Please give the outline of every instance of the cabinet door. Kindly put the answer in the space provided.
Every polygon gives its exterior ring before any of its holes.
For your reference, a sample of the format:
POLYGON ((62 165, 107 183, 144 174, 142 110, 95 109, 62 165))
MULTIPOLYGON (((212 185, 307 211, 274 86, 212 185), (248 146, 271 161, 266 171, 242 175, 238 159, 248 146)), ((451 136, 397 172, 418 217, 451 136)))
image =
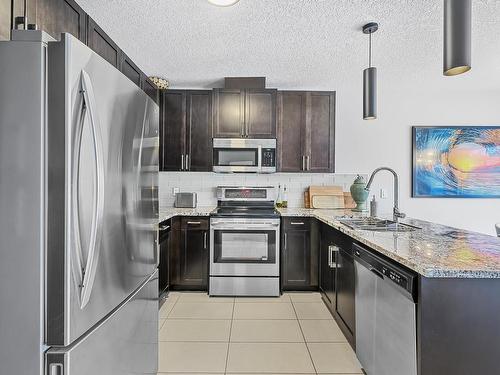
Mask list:
POLYGON ((326 225, 322 225, 320 239, 320 290, 322 293, 323 299, 332 312, 335 310, 335 276, 336 268, 332 266, 331 262, 332 258, 330 247, 333 243, 333 231, 326 225))
POLYGON ((95 21, 88 17, 87 30, 87 45, 97 53, 111 64, 117 68, 119 68, 120 62, 120 51, 117 45, 113 41, 95 22, 95 21))
MULTIPOLYGON (((55 38, 60 40, 60 34, 64 32, 69 33, 76 37, 85 43, 87 37, 86 32, 87 22, 87 18, 86 14, 80 6, 73 0, 37 0, 36 13, 36 22, 39 28, 45 31, 55 38)), ((33 22, 29 18, 28 22, 33 22)), ((30 2, 35 2, 34 0, 30 2)))
POLYGON ((306 157, 307 155, 306 167, 309 172, 334 172, 334 150, 335 146, 334 139, 335 107, 335 93, 329 92, 309 92, 307 96, 306 130, 307 132, 306 140, 307 150, 306 157))
POLYGON ((239 138, 244 136, 244 108, 245 104, 244 99, 244 92, 241 90, 215 89, 213 92, 214 97, 213 138, 239 138))
POLYGON ((141 87, 141 83, 142 73, 141 71, 135 64, 123 51, 120 55, 120 71, 139 87, 141 87))
POLYGON ((304 170, 305 166, 305 126, 306 92, 283 91, 278 93, 278 134, 277 138, 278 144, 278 170, 282 172, 300 172, 304 170))
POLYGON ((301 219, 293 220, 286 219, 284 225, 283 249, 282 254, 282 286, 284 290, 295 290, 306 289, 310 287, 311 283, 311 230, 309 221, 301 219))
POLYGON ((158 104, 159 102, 159 91, 156 85, 144 74, 142 74, 142 87, 145 93, 154 100, 154 102, 158 104))
POLYGON ((165 171, 180 171, 184 169, 184 164, 186 129, 186 93, 182 90, 162 90, 161 96, 160 131, 160 157, 161 163, 160 170, 165 171))
POLYGON ((337 254, 336 264, 337 266, 336 289, 336 311, 351 333, 354 334, 355 322, 355 276, 354 257, 341 247, 337 254))
POLYGON ((181 244, 179 284, 187 289, 200 290, 206 290, 208 283, 208 223, 206 219, 201 219, 195 218, 182 218, 181 231, 182 244, 181 244))
POLYGON ((212 91, 187 91, 187 134, 186 138, 187 146, 186 152, 187 158, 187 170, 194 171, 212 171, 212 91))
POLYGON ((249 89, 245 91, 245 136, 249 138, 276 138, 276 102, 277 90, 267 90, 249 89))

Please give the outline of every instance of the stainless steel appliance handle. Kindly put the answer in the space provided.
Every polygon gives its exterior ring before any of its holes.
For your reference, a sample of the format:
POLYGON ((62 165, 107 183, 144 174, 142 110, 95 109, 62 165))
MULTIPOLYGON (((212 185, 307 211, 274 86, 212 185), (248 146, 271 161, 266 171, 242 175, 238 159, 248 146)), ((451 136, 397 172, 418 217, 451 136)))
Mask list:
POLYGON ((262 147, 260 144, 258 147, 258 169, 260 173, 262 170, 262 147))
MULTIPOLYGON (((86 263, 81 286, 80 307, 82 309, 88 304, 91 294, 97 268, 100 250, 100 245, 102 233, 102 223, 104 212, 104 176, 105 178, 103 147, 99 121, 95 107, 95 98, 91 81, 89 75, 82 69, 81 76, 81 80, 82 92, 85 104, 88 111, 90 121, 94 146, 95 160, 95 180, 94 191, 96 199, 93 209, 93 217, 90 235, 88 258, 86 263)), ((75 180, 74 185, 80 185, 75 180)), ((80 136, 80 143, 79 148, 81 145, 81 133, 80 136)), ((77 215, 79 214, 77 209, 77 215)))
POLYGON ((212 225, 213 228, 219 230, 244 230, 242 231, 251 230, 269 230, 274 231, 278 230, 279 224, 261 225, 234 225, 226 224, 224 225, 212 225))
POLYGON ((185 170, 184 169, 184 154, 181 154, 181 171, 185 170))
POLYGON ((187 224, 190 225, 199 225, 202 223, 199 221, 188 221, 187 224))

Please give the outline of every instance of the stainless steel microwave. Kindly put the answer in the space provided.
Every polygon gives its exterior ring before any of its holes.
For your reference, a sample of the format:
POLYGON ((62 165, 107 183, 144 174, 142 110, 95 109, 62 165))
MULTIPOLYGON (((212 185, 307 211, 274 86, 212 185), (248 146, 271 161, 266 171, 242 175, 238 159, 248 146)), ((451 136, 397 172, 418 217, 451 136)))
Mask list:
POLYGON ((213 138, 213 171, 221 173, 243 172, 250 173, 276 173, 276 139, 250 139, 228 138, 213 138))

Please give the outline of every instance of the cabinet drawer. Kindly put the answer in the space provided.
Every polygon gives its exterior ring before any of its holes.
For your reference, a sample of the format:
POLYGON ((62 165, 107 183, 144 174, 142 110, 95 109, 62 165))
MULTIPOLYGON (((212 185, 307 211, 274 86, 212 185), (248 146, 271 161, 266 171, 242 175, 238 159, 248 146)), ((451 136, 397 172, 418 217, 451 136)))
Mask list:
POLYGON ((283 219, 283 230, 310 230, 311 222, 311 218, 297 217, 286 217, 284 218, 283 219))
POLYGON ((182 217, 181 220, 181 229, 206 230, 208 230, 209 226, 209 221, 207 218, 194 216, 192 217, 182 217))

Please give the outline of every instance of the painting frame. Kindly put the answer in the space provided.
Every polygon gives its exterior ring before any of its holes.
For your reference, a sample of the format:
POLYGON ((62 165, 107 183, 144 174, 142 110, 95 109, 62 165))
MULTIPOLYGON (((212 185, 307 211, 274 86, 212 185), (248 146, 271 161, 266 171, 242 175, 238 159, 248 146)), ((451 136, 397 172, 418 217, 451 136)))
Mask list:
POLYGON ((454 195, 452 194, 427 194, 419 193, 417 189, 418 178, 417 173, 417 132, 421 129, 427 130, 438 129, 453 129, 451 130, 466 129, 491 130, 491 129, 500 130, 500 125, 476 125, 478 126, 470 125, 457 125, 449 126, 445 125, 435 126, 412 126, 411 130, 412 144, 412 151, 411 182, 411 198, 444 198, 467 199, 471 198, 476 199, 493 199, 500 198, 500 194, 485 195, 481 194, 454 195))

